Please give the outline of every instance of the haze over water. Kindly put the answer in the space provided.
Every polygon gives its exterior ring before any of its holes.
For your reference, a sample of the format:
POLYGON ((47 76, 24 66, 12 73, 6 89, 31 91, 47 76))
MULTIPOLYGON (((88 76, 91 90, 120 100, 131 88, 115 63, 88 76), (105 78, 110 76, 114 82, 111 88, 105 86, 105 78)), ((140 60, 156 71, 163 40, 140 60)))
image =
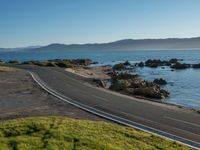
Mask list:
MULTIPOLYGON (((183 62, 194 64, 192 63, 200 63, 200 51, 196 50, 179 50, 145 51, 106 51, 108 50, 94 51, 90 50, 86 51, 55 51, 29 52, 25 51, 11 52, 0 52, 0 59, 3 60, 43 60, 61 58, 65 59, 70 58, 89 58, 94 61, 98 61, 100 63, 97 65, 112 65, 119 62, 128 60, 132 63, 143 61, 150 59, 155 59, 168 60, 172 58, 176 58, 185 60, 183 62)), ((171 94, 170 97, 164 100, 166 102, 180 105, 193 108, 200 108, 200 93, 199 89, 200 83, 200 69, 188 69, 171 71, 171 68, 167 67, 163 69, 160 67, 156 68, 149 68, 143 67, 145 68, 136 68, 131 71, 138 73, 143 79, 149 80, 153 80, 156 78, 163 78, 167 80, 168 84, 162 88, 167 89, 171 94)))

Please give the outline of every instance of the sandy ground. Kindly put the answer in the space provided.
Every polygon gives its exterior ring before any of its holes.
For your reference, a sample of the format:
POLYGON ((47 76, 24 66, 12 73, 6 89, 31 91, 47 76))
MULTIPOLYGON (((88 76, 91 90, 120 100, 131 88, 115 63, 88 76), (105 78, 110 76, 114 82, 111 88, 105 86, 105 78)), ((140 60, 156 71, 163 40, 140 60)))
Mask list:
POLYGON ((59 116, 57 115, 65 116, 73 118, 81 119, 100 120, 104 120, 101 118, 96 116, 79 109, 50 95, 38 86, 33 80, 30 76, 29 74, 22 70, 18 71, 4 72, 0 72, 0 120, 10 119, 23 117, 38 116, 59 116))
POLYGON ((101 67, 86 67, 70 68, 66 68, 66 71, 68 71, 82 76, 88 78, 94 78, 103 80, 110 79, 110 76, 109 76, 105 73, 111 71, 111 67, 109 66, 101 66, 103 67, 99 66, 101 67))

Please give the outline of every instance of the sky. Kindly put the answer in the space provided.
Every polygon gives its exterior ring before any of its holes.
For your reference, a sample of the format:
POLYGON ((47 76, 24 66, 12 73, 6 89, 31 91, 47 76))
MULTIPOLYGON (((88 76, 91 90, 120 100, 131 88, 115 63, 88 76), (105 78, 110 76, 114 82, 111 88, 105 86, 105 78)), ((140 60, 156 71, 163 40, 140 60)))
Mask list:
POLYGON ((96 43, 109 42, 124 39, 135 39, 158 38, 174 38, 195 37, 200 36, 200 0, 0 0, 0 47, 18 47, 40 45, 47 45, 53 43, 61 43, 65 44, 80 43, 96 43))

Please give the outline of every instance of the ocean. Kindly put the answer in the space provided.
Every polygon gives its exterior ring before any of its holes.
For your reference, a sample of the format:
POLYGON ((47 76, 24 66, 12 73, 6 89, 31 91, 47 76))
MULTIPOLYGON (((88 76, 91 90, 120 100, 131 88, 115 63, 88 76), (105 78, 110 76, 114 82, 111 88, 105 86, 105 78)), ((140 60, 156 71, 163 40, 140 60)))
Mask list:
MULTIPOLYGON (((29 60, 38 60, 57 59, 55 58, 61 59, 70 58, 68 59, 77 58, 88 58, 98 62, 100 62, 96 65, 112 65, 117 63, 126 61, 127 60, 134 64, 135 62, 145 61, 149 59, 155 59, 168 60, 172 58, 183 59, 183 62, 192 64, 195 63, 200 63, 200 50, 155 50, 121 51, 107 50, 95 51, 91 50, 85 51, 58 51, 45 51, 41 52, 35 51, 26 51, 0 52, 0 60, 22 60, 20 61, 29 60)), ((171 68, 167 67, 163 68, 160 67, 156 68, 149 68, 146 67, 142 68, 136 68, 132 70, 145 79, 150 81, 156 78, 163 78, 167 80, 168 84, 162 87, 170 92, 170 97, 165 99, 164 102, 174 104, 191 108, 195 108, 200 109, 200 69, 188 69, 171 71, 171 68)))

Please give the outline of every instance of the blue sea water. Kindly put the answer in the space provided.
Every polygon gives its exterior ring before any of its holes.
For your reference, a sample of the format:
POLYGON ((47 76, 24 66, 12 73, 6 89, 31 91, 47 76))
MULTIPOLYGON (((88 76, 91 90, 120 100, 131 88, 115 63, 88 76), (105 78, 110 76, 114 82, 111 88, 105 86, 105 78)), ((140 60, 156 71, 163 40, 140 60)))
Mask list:
MULTIPOLYGON (((145 51, 112 51, 108 50, 94 51, 90 50, 86 51, 58 51, 45 51, 41 52, 35 51, 36 52, 31 51, 5 52, 0 52, 0 59, 3 60, 43 60, 59 58, 59 59, 70 58, 89 58, 94 61, 98 61, 100 63, 97 65, 109 65, 128 60, 132 63, 143 61, 145 61, 148 59, 155 59, 168 60, 174 58, 183 59, 187 63, 200 63, 200 50, 175 50, 149 51, 151 50, 145 51)), ((134 71, 139 74, 143 78, 149 80, 153 80, 156 78, 163 78, 167 80, 168 84, 162 87, 170 92, 170 97, 164 100, 165 102, 175 104, 181 105, 186 107, 195 108, 200 108, 200 69, 188 69, 171 71, 170 67, 165 67, 165 69, 161 68, 149 68, 143 67, 145 68, 136 68, 134 71)))

